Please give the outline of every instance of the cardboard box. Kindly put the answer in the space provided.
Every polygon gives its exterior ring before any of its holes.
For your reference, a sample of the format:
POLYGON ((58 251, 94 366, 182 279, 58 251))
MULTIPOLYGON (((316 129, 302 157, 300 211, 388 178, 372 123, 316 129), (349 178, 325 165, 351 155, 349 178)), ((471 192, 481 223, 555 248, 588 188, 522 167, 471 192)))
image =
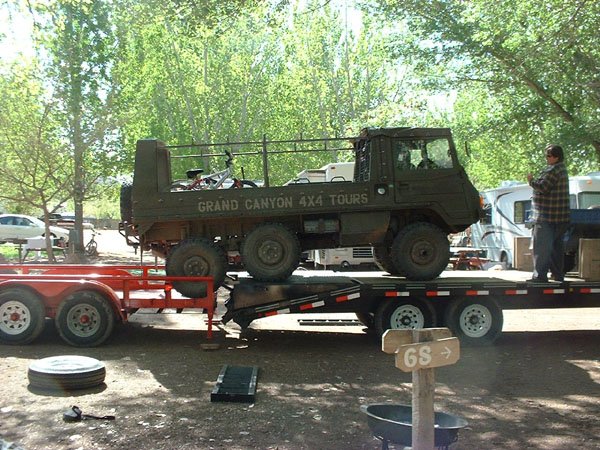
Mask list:
POLYGON ((514 256, 513 267, 517 270, 526 271, 530 272, 533 271, 533 250, 530 248, 531 244, 531 237, 514 237, 514 256))
POLYGON ((579 277, 588 281, 600 281, 600 239, 579 239, 579 277))

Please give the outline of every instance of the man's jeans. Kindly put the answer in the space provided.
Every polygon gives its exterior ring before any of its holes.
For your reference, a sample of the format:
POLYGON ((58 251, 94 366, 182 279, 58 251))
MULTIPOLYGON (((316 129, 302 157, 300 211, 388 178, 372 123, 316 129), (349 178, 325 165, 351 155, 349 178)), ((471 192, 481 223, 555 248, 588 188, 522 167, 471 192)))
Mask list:
POLYGON ((558 223, 540 222, 534 224, 532 235, 533 241, 533 277, 542 280, 546 280, 548 271, 550 270, 555 279, 562 279, 564 275, 564 235, 568 228, 569 223, 558 223))

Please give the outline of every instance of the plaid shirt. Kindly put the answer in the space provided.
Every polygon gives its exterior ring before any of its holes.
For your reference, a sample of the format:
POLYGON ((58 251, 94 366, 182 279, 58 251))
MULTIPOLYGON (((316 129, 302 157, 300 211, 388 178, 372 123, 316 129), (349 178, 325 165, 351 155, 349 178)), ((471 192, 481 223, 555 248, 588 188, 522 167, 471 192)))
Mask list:
POLYGON ((533 222, 569 223, 570 219, 570 205, 568 175, 564 162, 559 162, 553 165, 549 165, 545 168, 537 179, 532 179, 530 184, 533 189, 533 196, 532 200, 533 212, 533 222))

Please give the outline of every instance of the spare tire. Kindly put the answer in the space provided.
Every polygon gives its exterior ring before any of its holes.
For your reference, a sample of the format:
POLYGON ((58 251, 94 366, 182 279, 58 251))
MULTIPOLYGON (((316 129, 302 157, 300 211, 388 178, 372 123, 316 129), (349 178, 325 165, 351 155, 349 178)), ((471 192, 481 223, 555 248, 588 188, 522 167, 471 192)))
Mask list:
POLYGON ((31 363, 28 370, 28 378, 31 386, 37 388, 47 390, 67 390, 86 389, 94 387, 104 383, 106 373, 105 364, 91 357, 72 355, 61 355, 52 357, 44 358, 31 363))
POLYGON ((132 191, 133 187, 131 183, 123 183, 120 190, 120 207, 121 221, 123 222, 132 223, 133 217, 133 210, 132 203, 133 205, 132 196, 132 191))

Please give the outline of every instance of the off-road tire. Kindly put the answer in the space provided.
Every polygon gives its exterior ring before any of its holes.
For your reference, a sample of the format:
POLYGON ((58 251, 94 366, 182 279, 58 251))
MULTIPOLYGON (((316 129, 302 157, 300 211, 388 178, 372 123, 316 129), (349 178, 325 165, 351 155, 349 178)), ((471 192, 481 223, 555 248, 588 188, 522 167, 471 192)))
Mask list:
POLYGON ((409 280, 430 280, 436 278, 448 265, 450 254, 448 237, 440 228, 433 224, 422 222, 418 222, 406 226, 400 231, 394 240, 390 254, 394 267, 409 280))
POLYGON ((283 225, 279 223, 266 223, 258 226, 249 233, 243 242, 241 252, 243 264, 250 275, 260 281, 278 281, 287 279, 299 265, 301 252, 299 240, 295 234, 283 225))
POLYGON ((133 188, 132 184, 128 183, 124 183, 121 187, 120 192, 120 207, 121 221, 123 222, 132 223, 133 219, 133 209, 132 192, 133 188))
MULTIPOLYGON (((214 281, 214 290, 218 289, 224 281, 228 264, 226 256, 223 249, 210 240, 203 238, 193 238, 182 241, 172 249, 167 256, 166 261, 166 274, 169 276, 194 276, 207 277, 212 276, 214 281)), ((174 281, 172 286, 183 295, 192 298, 201 298, 207 296, 207 283, 200 282, 174 281)))
POLYGON ((43 330, 45 323, 45 309, 42 300, 34 293, 26 289, 18 288, 10 288, 0 292, 0 342, 7 344, 11 344, 18 345, 30 343, 38 337, 43 330))
POLYGON ((381 270, 395 275, 399 275, 398 271, 393 262, 391 258, 390 251, 389 247, 385 246, 377 246, 373 248, 373 255, 376 266, 381 270))
POLYGON ((111 334, 115 325, 115 314, 108 300, 100 293, 90 290, 80 290, 70 295, 59 305, 55 320, 55 324, 61 338, 70 345, 78 347, 94 347, 103 343, 111 334))

